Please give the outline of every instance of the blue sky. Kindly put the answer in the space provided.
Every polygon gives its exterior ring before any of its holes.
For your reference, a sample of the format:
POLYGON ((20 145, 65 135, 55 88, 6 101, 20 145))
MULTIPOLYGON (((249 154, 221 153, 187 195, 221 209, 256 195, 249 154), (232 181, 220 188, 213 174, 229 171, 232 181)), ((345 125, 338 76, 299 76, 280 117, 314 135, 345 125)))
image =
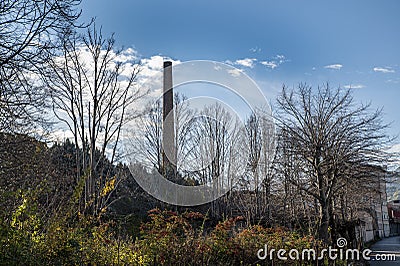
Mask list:
POLYGON ((97 25, 101 25, 105 35, 114 32, 118 45, 135 49, 142 58, 160 55, 182 61, 193 60, 211 60, 230 63, 243 70, 258 83, 268 97, 273 97, 284 83, 290 87, 302 82, 315 86, 329 82, 331 86, 353 87, 356 100, 362 102, 372 101, 374 107, 384 107, 385 121, 393 123, 389 133, 393 135, 400 134, 400 121, 398 114, 400 110, 400 1, 393 0, 375 1, 358 0, 350 1, 337 0, 333 1, 262 1, 210 0, 195 1, 109 0, 82 0, 82 21, 86 21, 95 16, 97 25))

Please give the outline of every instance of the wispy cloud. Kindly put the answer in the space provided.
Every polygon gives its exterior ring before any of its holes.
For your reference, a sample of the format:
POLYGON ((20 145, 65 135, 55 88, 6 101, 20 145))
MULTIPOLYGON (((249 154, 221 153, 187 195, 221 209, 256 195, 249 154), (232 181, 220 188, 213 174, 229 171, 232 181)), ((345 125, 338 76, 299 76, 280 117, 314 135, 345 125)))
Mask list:
POLYGON ((281 64, 288 61, 285 57, 284 55, 277 55, 273 58, 276 59, 278 62, 279 63, 281 64))
POLYGON ((253 53, 260 53, 261 52, 261 48, 259 48, 256 46, 257 47, 250 48, 249 51, 253 53))
POLYGON ((344 66, 341 64, 330 64, 332 65, 328 65, 324 66, 324 68, 329 69, 339 70, 344 66))
POLYGON ((238 77, 240 76, 242 71, 238 69, 232 69, 228 70, 228 73, 233 77, 238 77))
POLYGON ((347 89, 360 89, 365 87, 365 85, 359 84, 348 84, 350 85, 345 85, 344 88, 347 89))
POLYGON ((400 82, 400 78, 393 78, 395 79, 389 79, 385 81, 388 83, 399 84, 400 82))
POLYGON ((221 70, 221 66, 215 63, 214 65, 214 69, 218 71, 221 70))
POLYGON ((284 55, 276 55, 270 60, 261 61, 260 63, 265 66, 271 69, 275 69, 276 68, 280 65, 284 63, 289 61, 289 59, 288 61, 284 55))
POLYGON ((261 64, 268 67, 269 68, 274 69, 279 65, 274 61, 262 61, 261 64))
POLYGON ((393 73, 396 71, 389 67, 375 67, 374 66, 373 71, 377 72, 386 73, 393 73))
MULTIPOLYGON (((275 56, 263 61, 261 61, 256 58, 246 58, 235 60, 237 61, 226 60, 225 63, 230 65, 235 66, 250 68, 254 68, 255 66, 260 64, 267 67, 267 68, 274 69, 278 67, 282 64, 289 61, 284 55, 279 55, 279 54, 275 56)), ((253 51, 252 49, 259 49, 257 48, 253 48, 249 50, 253 51)), ((253 50, 258 53, 258 50, 253 50)))
POLYGON ((235 65, 239 65, 245 67, 252 68, 254 67, 254 63, 258 60, 254 58, 243 58, 245 59, 240 59, 235 61, 235 65))

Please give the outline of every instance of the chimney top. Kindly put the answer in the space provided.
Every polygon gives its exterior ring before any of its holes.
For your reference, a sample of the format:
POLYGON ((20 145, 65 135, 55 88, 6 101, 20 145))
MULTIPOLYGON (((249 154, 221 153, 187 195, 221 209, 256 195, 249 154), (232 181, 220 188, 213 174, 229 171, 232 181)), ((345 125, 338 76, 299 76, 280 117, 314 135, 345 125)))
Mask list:
POLYGON ((172 66, 172 62, 170 61, 164 61, 163 67, 165 68, 168 67, 172 66))

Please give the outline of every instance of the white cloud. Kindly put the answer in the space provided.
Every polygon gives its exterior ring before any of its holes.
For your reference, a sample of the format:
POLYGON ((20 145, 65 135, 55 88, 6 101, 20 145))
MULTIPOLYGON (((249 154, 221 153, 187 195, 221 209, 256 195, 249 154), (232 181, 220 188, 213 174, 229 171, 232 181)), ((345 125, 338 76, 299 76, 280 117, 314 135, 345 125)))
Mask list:
POLYGON ((277 60, 279 64, 281 64, 287 61, 284 55, 277 55, 273 58, 277 60))
POLYGON ((262 61, 261 64, 268 67, 269 68, 273 69, 277 67, 279 65, 274 61, 262 61))
POLYGON ((229 71, 228 69, 228 73, 232 76, 234 77, 238 77, 240 76, 242 71, 238 69, 230 69, 229 71))
MULTIPOLYGON (((148 91, 148 95, 132 103, 127 110, 127 113, 132 114, 139 112, 145 108, 147 103, 162 96, 162 80, 163 62, 166 60, 172 61, 173 65, 179 65, 180 61, 170 59, 170 58, 157 55, 141 59, 140 64, 138 63, 139 59, 138 53, 134 48, 129 48, 122 51, 117 55, 114 50, 110 52, 113 59, 109 64, 108 68, 112 69, 117 63, 122 63, 121 68, 121 76, 118 82, 120 86, 125 87, 128 82, 127 78, 134 69, 138 67, 140 70, 133 86, 136 90, 131 90, 133 94, 137 90, 141 93, 148 91)), ((93 69, 94 62, 89 50, 84 47, 78 47, 77 51, 79 54, 79 60, 84 64, 87 69, 93 69)), ((62 140, 66 138, 71 138, 71 133, 64 123, 57 123, 57 129, 51 137, 54 140, 62 140)), ((85 87, 83 96, 85 102, 89 101, 90 91, 88 87, 85 87)), ((61 110, 57 110, 58 115, 68 120, 68 116, 61 110)), ((90 70, 88 74, 89 81, 92 82, 93 74, 90 70)), ((62 63, 62 58, 55 58, 56 61, 62 63)), ((101 55, 104 55, 105 51, 101 50, 101 55)))
POLYGON ((345 85, 344 88, 347 89, 360 89, 365 87, 364 85, 360 84, 348 84, 350 85, 345 85))
POLYGON ((324 68, 329 69, 339 70, 344 66, 340 64, 330 64, 332 65, 328 65, 324 66, 324 68))
POLYGON ((218 71, 222 69, 220 65, 216 64, 214 64, 214 69, 218 71))
POLYGON ((400 166, 400 143, 396 143, 398 144, 395 144, 390 147, 389 146, 388 152, 394 153, 392 157, 395 157, 393 158, 393 162, 389 164, 393 166, 393 168, 399 168, 400 166))
MULTIPOLYGON (((253 68, 258 64, 260 64, 267 67, 267 68, 274 69, 278 67, 282 64, 289 61, 284 55, 282 55, 278 54, 268 59, 263 61, 259 61, 258 59, 254 58, 246 58, 235 60, 237 61, 226 60, 225 63, 234 66, 238 66, 242 67, 253 68)), ((260 49, 256 47, 257 48, 251 48, 250 51, 254 52, 258 52, 262 50, 260 49)))
POLYGON ((145 107, 147 103, 155 100, 162 96, 162 88, 163 66, 163 62, 167 60, 172 62, 172 65, 175 66, 182 62, 178 60, 172 60, 171 58, 165 57, 159 55, 155 55, 148 58, 142 58, 140 67, 140 71, 137 77, 136 82, 137 86, 144 91, 148 91, 149 93, 147 96, 137 101, 133 107, 139 110, 145 107))
POLYGON ((245 59, 240 59, 235 61, 235 64, 238 65, 246 67, 253 68, 254 66, 255 61, 257 61, 257 59, 253 58, 243 58, 245 59))
MULTIPOLYGON (((53 129, 50 135, 48 137, 50 142, 51 141, 58 142, 62 142, 67 139, 73 140, 74 138, 74 136, 72 132, 65 127, 64 128, 60 127, 61 128, 53 129)), ((60 126, 59 124, 58 126, 60 126)))
POLYGON ((137 51, 132 48, 128 48, 124 50, 120 52, 120 54, 115 57, 114 61, 125 63, 126 62, 133 61, 138 59, 138 55, 137 51))
POLYGON ((396 144, 394 144, 390 149, 391 152, 400 152, 400 143, 396 144))
POLYGON ((389 67, 375 67, 374 66, 373 71, 377 72, 386 73, 394 73, 395 71, 389 67))
POLYGON ((259 62, 263 65, 271 69, 275 69, 276 68, 280 65, 288 61, 284 55, 279 55, 279 54, 275 56, 270 60, 266 60, 261 62, 259 62))
POLYGON ((181 63, 179 60, 171 60, 173 59, 163 57, 159 55, 155 55, 157 56, 152 56, 149 58, 143 58, 141 61, 140 72, 137 78, 139 82, 145 81, 142 83, 146 83, 150 80, 157 80, 162 77, 163 63, 164 61, 168 60, 172 62, 173 66, 175 66, 181 63))

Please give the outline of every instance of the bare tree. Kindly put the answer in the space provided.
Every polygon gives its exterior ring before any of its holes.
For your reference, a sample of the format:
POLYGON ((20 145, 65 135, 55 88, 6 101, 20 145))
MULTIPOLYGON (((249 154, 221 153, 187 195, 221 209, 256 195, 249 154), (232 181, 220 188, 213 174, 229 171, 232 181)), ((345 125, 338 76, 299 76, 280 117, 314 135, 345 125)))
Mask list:
POLYGON ((146 94, 135 86, 135 80, 139 70, 139 65, 120 61, 121 50, 115 50, 115 38, 103 38, 101 30, 97 30, 94 24, 92 29, 88 29, 87 34, 83 36, 74 33, 64 40, 62 55, 53 58, 49 66, 49 70, 44 76, 43 80, 50 89, 53 100, 55 114, 57 118, 65 123, 73 134, 77 150, 82 150, 76 157, 79 167, 77 179, 82 173, 85 177, 85 184, 84 199, 86 210, 91 210, 95 214, 105 206, 104 192, 110 177, 101 164, 102 158, 109 157, 111 165, 115 161, 123 125, 138 115, 132 107, 133 103, 146 94))
MULTIPOLYGON (((192 141, 188 142, 190 146, 190 162, 194 170, 189 173, 199 184, 204 184, 212 185, 217 191, 237 189, 237 183, 245 169, 246 155, 246 149, 244 137, 244 130, 239 120, 234 118, 223 106, 217 103, 206 107, 202 110, 194 123, 190 132, 192 141)), ((219 218, 230 211, 231 206, 228 194, 220 200, 211 203, 211 208, 212 214, 219 218)))
POLYGON ((248 151, 247 166, 246 171, 240 179, 240 185, 239 189, 244 193, 236 193, 237 199, 234 199, 241 210, 242 214, 247 218, 248 222, 256 223, 261 222, 267 222, 270 218, 270 196, 273 179, 272 170, 272 164, 275 151, 275 135, 272 117, 267 115, 265 110, 260 109, 253 112, 247 120, 245 127, 245 141, 248 151))
POLYGON ((285 155, 293 161, 296 171, 286 174, 289 181, 303 191, 314 198, 318 202, 320 223, 318 236, 328 243, 330 239, 329 229, 332 225, 331 217, 332 211, 332 199, 339 194, 349 181, 360 179, 376 181, 377 176, 371 175, 369 170, 371 165, 381 165, 385 159, 383 148, 391 141, 385 134, 384 130, 386 126, 381 123, 381 111, 370 112, 369 105, 356 106, 349 90, 333 90, 327 85, 314 91, 308 86, 300 84, 297 90, 289 91, 285 86, 278 100, 279 113, 278 118, 281 137, 285 147, 285 155))
POLYGON ((263 111, 261 110, 251 115, 247 124, 247 134, 248 142, 250 147, 249 152, 249 169, 252 174, 254 181, 256 199, 254 216, 261 219, 265 218, 269 219, 270 197, 273 179, 272 170, 271 172, 275 151, 275 129, 272 118, 263 111))
POLYGON ((277 177, 275 186, 276 192, 276 198, 274 202, 274 206, 276 210, 274 219, 276 223, 280 224, 280 223, 289 228, 301 228, 303 231, 313 235, 317 235, 318 227, 314 226, 318 223, 319 211, 317 200, 304 191, 301 186, 297 184, 296 180, 299 180, 302 170, 302 161, 297 159, 296 155, 290 152, 290 146, 288 142, 282 141, 288 137, 283 137, 284 132, 278 131, 278 137, 277 146, 273 168, 277 177))
POLYGON ((75 27, 75 23, 80 14, 76 9, 80 2, 79 0, 40 0, 36 1, 24 0, 13 1, 5 0, 0 2, 0 131, 15 131, 24 126, 30 125, 35 121, 41 120, 40 116, 44 102, 45 90, 31 85, 35 80, 32 75, 43 70, 43 64, 48 61, 51 55, 58 47, 58 35, 61 35, 75 27))
POLYGON ((189 143, 192 158, 189 162, 193 163, 192 167, 197 170, 193 172, 200 184, 207 184, 214 181, 214 179, 218 180, 220 186, 225 186, 224 182, 230 182, 225 176, 229 167, 229 158, 231 142, 237 129, 237 123, 227 111, 220 104, 216 104, 207 107, 203 110, 200 113, 196 120, 194 128, 191 131, 193 141, 189 143))
MULTIPOLYGON (((135 151, 137 153, 137 157, 142 159, 141 163, 148 164, 162 174, 164 173, 163 167, 163 142, 162 138, 163 122, 163 111, 161 99, 157 99, 156 101, 150 102, 140 120, 140 131, 143 133, 136 136, 135 151)), ((188 108, 188 104, 184 95, 175 92, 174 99, 174 104, 175 132, 177 155, 177 161, 178 171, 182 169, 183 162, 190 152, 187 149, 187 142, 189 141, 187 137, 191 127, 194 112, 188 108)))
POLYGON ((141 155, 143 157, 144 161, 148 161, 159 173, 163 173, 163 161, 162 132, 162 126, 163 120, 162 109, 163 111, 161 100, 157 100, 155 103, 148 107, 144 115, 141 119, 142 130, 144 134, 139 136, 137 140, 138 151, 141 155))
MULTIPOLYGON (((217 189, 233 188, 235 181, 239 179, 240 168, 247 159, 242 155, 245 148, 243 131, 239 128, 239 122, 233 118, 222 106, 218 104, 206 107, 201 110, 192 110, 188 104, 184 95, 177 94, 174 96, 175 128, 176 132, 178 176, 179 180, 173 180, 176 182, 182 182, 188 185, 212 185, 217 189)), ((162 174, 162 107, 160 101, 157 101, 148 108, 147 115, 141 118, 141 122, 143 134, 137 138, 137 144, 140 157, 152 167, 162 174)), ((219 203, 212 203, 213 213, 218 217, 223 211, 219 203)), ((224 202, 228 203, 225 197, 224 202)))

